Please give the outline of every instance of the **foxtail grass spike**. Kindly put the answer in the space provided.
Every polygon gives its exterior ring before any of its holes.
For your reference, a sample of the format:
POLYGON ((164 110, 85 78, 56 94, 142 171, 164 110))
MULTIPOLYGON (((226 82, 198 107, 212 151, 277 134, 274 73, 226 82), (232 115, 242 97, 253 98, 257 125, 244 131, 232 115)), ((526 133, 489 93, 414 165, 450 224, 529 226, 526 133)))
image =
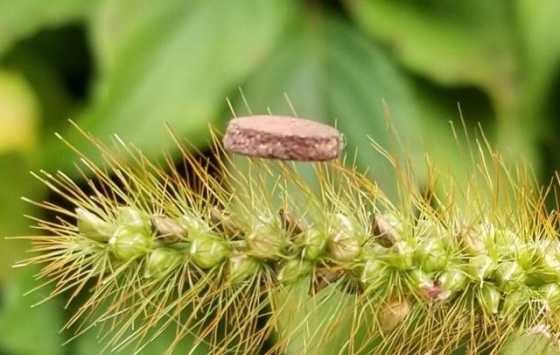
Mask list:
POLYGON ((210 162, 196 157, 173 135, 190 174, 184 176, 170 159, 166 166, 150 161, 139 151, 117 139, 114 145, 107 145, 82 131, 104 160, 98 163, 76 150, 81 162, 81 173, 95 178, 83 188, 63 173, 40 172, 35 176, 66 201, 61 205, 35 202, 58 218, 37 221, 44 234, 31 237, 34 255, 16 266, 42 265, 38 278, 53 290, 48 299, 63 294, 76 311, 65 326, 78 334, 99 332, 106 351, 132 349, 139 352, 166 330, 176 335, 167 348, 169 354, 187 338, 191 347, 203 346, 215 354, 420 354, 451 353, 459 348, 471 353, 486 351, 496 353, 512 338, 530 336, 537 329, 556 345, 560 334, 560 242, 558 238, 558 206, 548 209, 545 202, 558 183, 545 190, 536 187, 529 171, 520 166, 506 168, 499 155, 481 145, 470 177, 459 181, 430 167, 432 191, 430 198, 416 188, 415 176, 394 157, 389 157, 394 166, 399 198, 389 199, 375 181, 375 170, 367 176, 340 160, 312 163, 314 183, 299 173, 297 164, 243 157, 246 170, 237 165, 218 142, 214 147, 218 160, 210 162))

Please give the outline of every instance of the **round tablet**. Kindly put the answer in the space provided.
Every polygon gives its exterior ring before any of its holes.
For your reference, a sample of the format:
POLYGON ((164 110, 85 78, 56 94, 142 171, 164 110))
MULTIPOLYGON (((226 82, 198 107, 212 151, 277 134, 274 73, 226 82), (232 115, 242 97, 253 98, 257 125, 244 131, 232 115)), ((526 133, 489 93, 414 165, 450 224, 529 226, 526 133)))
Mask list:
POLYGON ((232 119, 229 123, 223 141, 224 147, 231 152, 251 156, 271 159, 308 161, 323 161, 338 158, 342 149, 342 137, 338 130, 330 126, 306 119, 282 116, 266 116, 251 116, 232 119))

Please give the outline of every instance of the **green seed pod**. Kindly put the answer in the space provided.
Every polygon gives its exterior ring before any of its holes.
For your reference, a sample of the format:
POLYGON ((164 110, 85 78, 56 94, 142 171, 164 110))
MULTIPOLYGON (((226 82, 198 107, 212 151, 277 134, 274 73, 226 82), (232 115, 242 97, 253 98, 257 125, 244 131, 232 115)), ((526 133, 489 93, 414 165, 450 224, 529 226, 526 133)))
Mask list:
POLYGON ((536 262, 539 257, 537 254, 536 250, 532 245, 528 244, 523 244, 518 247, 517 253, 515 259, 523 269, 528 270, 534 268, 536 262))
POLYGON ((457 268, 450 268, 442 273, 439 277, 438 280, 442 288, 452 293, 457 292, 463 291, 467 286, 469 282, 468 278, 464 271, 457 268))
POLYGON ((557 309, 560 305, 560 285, 556 284, 549 284, 543 287, 542 287, 540 291, 542 295, 544 301, 546 301, 549 306, 554 309, 557 309))
POLYGON ((187 231, 179 222, 172 218, 166 216, 162 216, 158 215, 151 218, 151 223, 154 229, 155 234, 157 239, 165 243, 175 243, 186 237, 187 231))
POLYGON ((81 208, 76 208, 75 212, 77 217, 77 224, 79 231, 80 235, 96 241, 107 242, 113 234, 114 230, 114 226, 106 222, 99 217, 93 213, 85 209, 81 208))
POLYGON ((328 241, 328 235, 316 229, 311 228, 307 230, 303 233, 303 243, 304 245, 302 255, 305 259, 311 260, 315 260, 319 258, 324 252, 326 248, 328 241))
POLYGON ((526 278, 526 273, 516 261, 507 261, 499 264, 497 268, 495 273, 496 279, 501 289, 505 291, 514 289, 520 287, 525 284, 526 278))
POLYGON ((406 319, 410 312, 410 306, 409 302, 405 298, 400 300, 396 300, 390 301, 384 304, 379 310, 377 316, 381 330, 386 333, 393 330, 403 323, 406 319))
POLYGON ((416 290, 417 294, 429 301, 439 300, 443 300, 449 297, 449 292, 443 289, 440 284, 438 280, 434 281, 433 275, 428 274, 421 270, 413 270, 410 275, 412 284, 416 290))
POLYGON ((560 259, 557 257, 559 256, 552 251, 545 254, 542 263, 542 270, 545 282, 555 282, 560 281, 560 259))
POLYGON ((119 207, 117 215, 117 225, 122 226, 147 234, 151 232, 150 222, 150 218, 143 212, 131 207, 119 207))
POLYGON ((258 224, 246 238, 248 248, 251 255, 257 258, 270 260, 277 259, 282 256, 285 249, 288 243, 286 236, 283 231, 271 224, 258 224))
POLYGON ((180 226, 186 230, 188 234, 193 233, 210 232, 211 230, 207 223, 202 219, 194 215, 186 214, 177 219, 180 226))
POLYGON ((476 226, 472 226, 464 227, 460 232, 458 236, 460 243, 465 251, 469 254, 473 256, 486 253, 487 251, 485 243, 485 236, 486 238, 488 228, 483 225, 476 226))
POLYGON ((384 214, 380 215, 374 215, 372 222, 372 230, 375 237, 375 241, 381 245, 388 248, 393 246, 395 243, 401 239, 402 225, 400 221, 392 214, 384 214))
POLYGON ((496 269, 497 265, 496 261, 487 255, 481 254, 482 255, 477 255, 470 258, 468 266, 468 272, 471 276, 473 278, 481 281, 492 276, 496 269))
POLYGON ((184 259, 184 254, 176 249, 168 248, 156 248, 150 253, 146 262, 146 268, 144 277, 149 278, 161 278, 165 276, 176 268, 179 267, 184 259))
POLYGON ((528 268, 527 284, 534 286, 540 286, 548 283, 552 283, 560 281, 560 261, 558 252, 555 246, 545 241, 534 244, 530 247, 532 251, 530 254, 532 262, 528 268))
POLYGON ((245 280, 255 274, 259 271, 261 266, 260 262, 256 259, 245 254, 233 254, 229 259, 229 281, 233 284, 239 283, 245 280))
POLYGON ((372 257, 368 257, 365 262, 360 276, 360 281, 364 284, 371 284, 375 280, 379 280, 385 273, 386 267, 384 263, 376 258, 372 257))
POLYGON ((432 277, 432 276, 421 270, 415 269, 417 270, 413 270, 410 274, 410 279, 413 285, 416 289, 422 289, 427 287, 433 285, 434 281, 432 277))
POLYGON ((392 247, 382 259, 388 263, 391 266, 399 270, 409 270, 413 268, 414 262, 413 263, 414 255, 414 248, 408 243, 404 241, 399 241, 392 247))
POLYGON ((335 260, 342 263, 356 261, 361 254, 364 240, 364 236, 356 231, 350 219, 341 214, 335 214, 333 217, 334 220, 331 228, 328 246, 330 256, 335 260))
POLYGON ((278 274, 277 278, 279 282, 286 284, 290 284, 295 282, 301 278, 306 276, 310 274, 313 269, 313 265, 310 261, 304 260, 290 260, 284 265, 283 265, 278 274))
POLYGON ((497 314, 499 309, 501 298, 501 294, 499 290, 494 286, 486 282, 479 291, 478 300, 483 310, 488 314, 497 314))
POLYGON ((119 259, 123 261, 129 261, 146 254, 150 252, 154 245, 154 240, 151 234, 137 228, 135 228, 120 226, 113 234, 109 241, 109 246, 112 253, 119 259))
POLYGON ((429 239, 422 242, 415 251, 415 257, 425 272, 435 272, 444 270, 446 267, 449 259, 449 255, 444 243, 442 239, 429 239))
POLYGON ((498 257, 504 259, 511 259, 515 257, 518 253, 519 248, 522 244, 522 241, 519 235, 508 229, 500 229, 495 231, 494 236, 494 243, 496 252, 498 257))
POLYGON ((521 309, 525 305, 529 302, 531 298, 531 294, 529 288, 525 287, 521 287, 505 295, 503 302, 502 307, 501 313, 505 316, 518 314, 521 309))
POLYGON ((189 240, 191 241, 190 254, 193 261, 196 265, 203 269, 209 269, 219 264, 227 258, 230 254, 230 250, 228 242, 215 235, 210 233, 199 232, 194 234, 189 234, 189 240))

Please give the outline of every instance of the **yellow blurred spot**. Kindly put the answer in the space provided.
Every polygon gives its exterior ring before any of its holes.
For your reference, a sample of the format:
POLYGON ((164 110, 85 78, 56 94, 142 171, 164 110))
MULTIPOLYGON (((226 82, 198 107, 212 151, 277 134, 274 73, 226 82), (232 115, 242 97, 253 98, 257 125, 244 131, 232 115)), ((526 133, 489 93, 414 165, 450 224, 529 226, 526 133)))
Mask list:
POLYGON ((39 108, 38 101, 33 90, 22 75, 12 71, 0 70, 0 154, 9 151, 27 151, 32 149, 36 142, 36 132, 39 114, 39 108))

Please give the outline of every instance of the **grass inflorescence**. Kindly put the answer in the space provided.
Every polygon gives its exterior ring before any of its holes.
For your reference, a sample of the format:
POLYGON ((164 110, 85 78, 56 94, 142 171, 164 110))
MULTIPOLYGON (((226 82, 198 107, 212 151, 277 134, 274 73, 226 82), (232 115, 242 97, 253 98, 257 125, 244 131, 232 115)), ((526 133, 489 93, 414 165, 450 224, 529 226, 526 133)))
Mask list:
POLYGON ((50 298, 65 293, 68 304, 79 302, 66 327, 75 329, 76 335, 98 330, 108 351, 131 347, 138 351, 168 330, 176 336, 169 346, 169 354, 188 336, 192 349, 203 345, 215 354, 230 353, 366 354, 449 353, 461 347, 468 352, 498 352, 512 337, 538 333, 556 344, 560 328, 560 242, 558 238, 558 213, 545 205, 554 185, 545 190, 535 188, 529 173, 520 167, 507 170, 498 155, 480 144, 471 176, 459 182, 430 166, 429 195, 415 188, 414 176, 395 159, 378 147, 394 167, 399 201, 391 201, 372 179, 339 161, 312 164, 314 185, 300 174, 295 164, 246 158, 247 169, 242 171, 216 143, 217 162, 197 159, 175 138, 192 178, 186 177, 170 158, 164 166, 153 163, 138 150, 116 138, 112 148, 83 132, 101 153, 104 162, 97 164, 77 150, 86 186, 80 186, 64 173, 40 172, 37 177, 73 207, 67 208, 48 202, 32 202, 56 214, 56 220, 36 220, 44 235, 30 237, 36 255, 17 265, 42 264, 38 277, 54 287, 50 298))

